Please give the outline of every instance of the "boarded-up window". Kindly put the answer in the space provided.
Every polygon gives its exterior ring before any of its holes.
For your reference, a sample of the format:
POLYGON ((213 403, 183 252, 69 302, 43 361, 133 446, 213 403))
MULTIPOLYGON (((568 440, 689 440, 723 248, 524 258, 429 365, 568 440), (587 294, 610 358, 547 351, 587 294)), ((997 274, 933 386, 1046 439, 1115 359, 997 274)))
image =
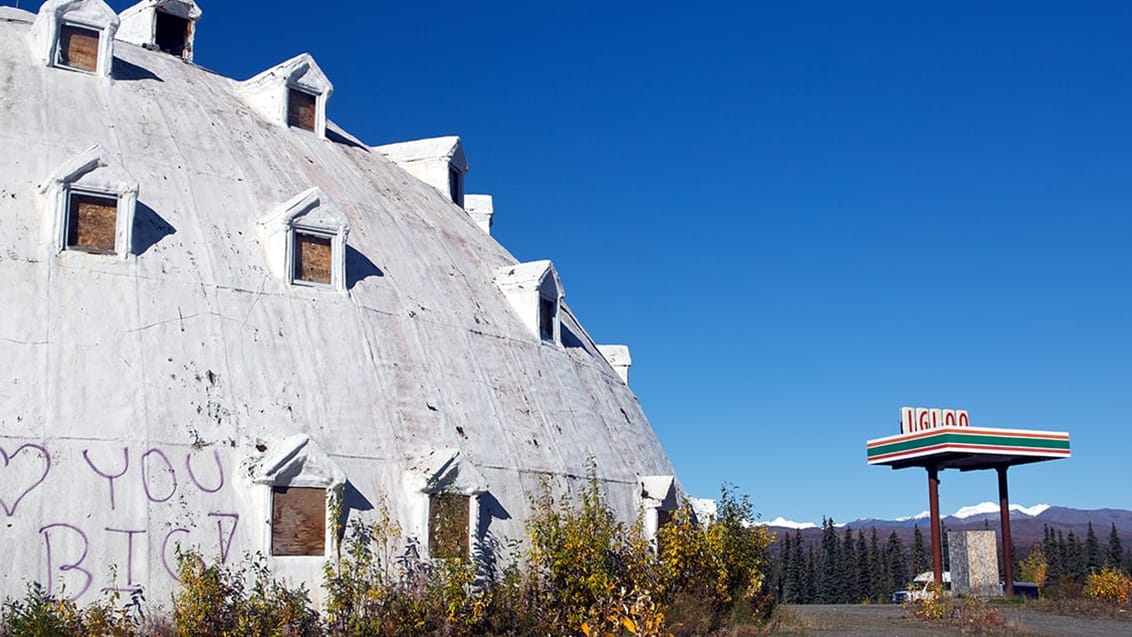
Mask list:
POLYGON ((429 499, 429 518, 428 541, 429 555, 435 559, 468 558, 470 550, 469 526, 470 512, 470 497, 456 494, 432 494, 429 499))
POLYGON ((65 25, 60 28, 59 59, 60 65, 76 69, 93 72, 97 70, 98 62, 99 40, 100 35, 98 31, 71 25, 65 25))
POLYGON ((72 248, 100 252, 114 252, 116 243, 116 232, 117 202, 115 198, 79 193, 71 193, 68 206, 66 246, 72 248))
POLYGON ((540 337, 544 340, 554 340, 554 335, 555 309, 555 304, 553 300, 544 297, 540 297, 539 304, 539 323, 540 337))
POLYGON ((319 488, 285 487, 273 487, 271 554, 277 556, 321 556, 325 554, 326 514, 326 490, 319 488))
POLYGON ((461 204, 462 180, 462 174, 455 168, 450 166, 449 171, 450 199, 459 206, 461 204))
POLYGON ((159 50, 177 56, 182 56, 186 46, 191 25, 189 20, 158 10, 156 14, 155 27, 155 44, 159 50))
POLYGON ((300 128, 311 131, 315 131, 316 121, 316 103, 317 99, 315 95, 294 89, 289 89, 288 110, 288 126, 300 128))
POLYGON ((294 236, 294 248, 293 279, 299 281, 327 284, 332 284, 332 253, 331 238, 295 231, 294 236))

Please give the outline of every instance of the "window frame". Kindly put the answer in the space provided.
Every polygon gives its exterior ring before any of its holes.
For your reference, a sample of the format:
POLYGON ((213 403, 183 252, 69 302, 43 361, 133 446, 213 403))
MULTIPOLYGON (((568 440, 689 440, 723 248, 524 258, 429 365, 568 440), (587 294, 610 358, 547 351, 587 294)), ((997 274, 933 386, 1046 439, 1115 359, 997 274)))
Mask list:
POLYGON ((176 14, 159 7, 154 8, 153 27, 153 46, 159 51, 185 60, 187 50, 188 52, 191 48, 191 34, 193 27, 193 20, 176 14), (160 30, 160 26, 163 19, 161 16, 165 16, 168 25, 168 19, 172 19, 178 21, 178 25, 183 27, 183 33, 180 34, 180 51, 176 52, 167 50, 161 46, 160 30))
POLYGON ((538 330, 540 339, 544 342, 557 342, 558 304, 557 300, 546 295, 540 293, 538 297, 538 330), (544 326, 544 322, 549 324, 544 326))
POLYGON ((425 531, 425 551, 429 558, 435 560, 460 559, 471 559, 476 543, 476 529, 479 503, 477 494, 439 491, 427 494, 427 517, 425 531), (434 543, 434 534, 438 532, 433 523, 433 504, 434 498, 459 498, 465 500, 467 521, 463 532, 460 536, 461 549, 464 555, 438 555, 434 543))
POLYGON ((63 251, 69 251, 100 255, 117 255, 121 253, 118 243, 120 238, 119 231, 122 200, 119 194, 90 188, 69 186, 64 189, 60 244, 63 251), (71 224, 72 216, 78 212, 74 209, 74 200, 76 196, 110 201, 114 202, 114 246, 109 249, 91 248, 71 243, 71 224))
POLYGON ((269 537, 267 549, 269 555, 273 558, 325 558, 329 553, 330 542, 327 536, 330 519, 330 489, 322 486, 303 486, 291 484, 282 485, 278 484, 270 486, 270 523, 269 537), (322 553, 276 553, 276 497, 280 491, 286 492, 293 489, 298 490, 320 491, 322 495, 322 506, 321 510, 322 516, 321 535, 322 553))
POLYGON ((453 203, 461 207, 464 207, 464 173, 457 167, 453 163, 449 162, 448 166, 449 174, 449 195, 453 203))
POLYGON ((105 30, 99 27, 73 20, 61 20, 58 26, 52 63, 53 67, 97 76, 102 65, 103 45, 103 39, 106 35, 105 30), (73 29, 92 32, 96 37, 94 68, 88 69, 64 62, 63 58, 65 53, 64 41, 64 32, 68 29, 73 29))
MULTIPOLYGON (((324 98, 321 94, 312 89, 288 82, 285 86, 285 115, 284 120, 288 128, 300 130, 318 134, 320 117, 320 101, 324 98), (304 95, 312 100, 311 108, 313 109, 311 127, 307 128, 299 123, 292 123, 292 113, 293 99, 294 94, 304 95)), ((300 118, 296 115, 295 120, 298 122, 300 118)))
POLYGON ((336 270, 334 266, 337 256, 336 234, 323 229, 313 228, 299 224, 292 224, 288 234, 288 260, 289 284, 309 287, 324 288, 336 288, 336 270), (329 245, 330 255, 329 281, 325 282, 298 278, 298 255, 297 244, 300 235, 313 237, 327 241, 329 245))

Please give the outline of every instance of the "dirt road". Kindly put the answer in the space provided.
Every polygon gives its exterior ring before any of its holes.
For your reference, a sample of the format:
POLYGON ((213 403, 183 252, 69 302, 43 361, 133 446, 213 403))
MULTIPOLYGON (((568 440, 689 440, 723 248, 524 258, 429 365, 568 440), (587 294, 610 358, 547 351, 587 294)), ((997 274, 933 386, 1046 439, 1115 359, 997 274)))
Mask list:
MULTIPOLYGON (((792 619, 775 635, 842 635, 850 637, 878 636, 889 637, 910 637, 963 634, 960 630, 927 624, 907 618, 905 610, 897 605, 812 605, 808 606, 787 606, 782 609, 792 619)), ((1032 636, 1112 637, 1132 635, 1132 622, 1092 619, 1085 619, 1040 613, 1022 608, 1005 608, 1000 610, 1010 624, 1018 628, 1017 634, 1032 636)))

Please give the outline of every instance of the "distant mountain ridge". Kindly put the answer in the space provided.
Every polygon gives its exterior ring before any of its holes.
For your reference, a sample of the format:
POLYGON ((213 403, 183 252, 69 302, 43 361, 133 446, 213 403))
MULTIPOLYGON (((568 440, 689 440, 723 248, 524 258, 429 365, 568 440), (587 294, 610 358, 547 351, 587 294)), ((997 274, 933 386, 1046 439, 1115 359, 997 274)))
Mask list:
MULTIPOLYGON (((1030 507, 1011 505, 1011 529, 1015 547, 1025 547, 1041 540, 1046 526, 1066 534, 1072 531, 1083 541, 1090 521, 1096 535, 1102 542, 1106 540, 1114 524, 1123 543, 1132 542, 1132 510, 1109 508, 1086 510, 1040 504, 1030 507)), ((927 511, 919 514, 890 520, 864 518, 836 525, 843 533, 845 528, 866 530, 875 528, 881 537, 886 537, 893 531, 907 543, 917 525, 927 537, 930 524, 927 511)), ((999 529, 999 506, 989 501, 975 505, 964 507, 942 519, 943 528, 951 530, 999 529)), ((820 535, 821 526, 807 522, 796 522, 780 518, 763 523, 766 527, 784 532, 800 532, 803 538, 820 535)))

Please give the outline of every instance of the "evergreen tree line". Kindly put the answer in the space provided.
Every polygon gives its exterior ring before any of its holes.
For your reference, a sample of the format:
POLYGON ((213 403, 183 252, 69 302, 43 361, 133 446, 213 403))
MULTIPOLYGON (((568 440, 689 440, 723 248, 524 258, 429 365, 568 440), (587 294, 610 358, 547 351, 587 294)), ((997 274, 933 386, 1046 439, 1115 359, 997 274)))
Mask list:
POLYGON ((1111 526, 1107 541, 1103 546, 1097 536, 1090 521, 1083 541, 1071 529, 1068 533, 1045 526, 1043 540, 1030 550, 1040 550, 1047 567, 1047 582, 1053 583, 1070 581, 1078 583, 1084 583, 1088 575, 1109 567, 1132 575, 1132 550, 1125 550, 1116 529, 1115 524, 1111 526))
MULTIPOLYGON (((926 540, 918 525, 914 526, 912 546, 908 548, 894 529, 883 542, 873 526, 867 534, 863 529, 838 531, 832 519, 823 518, 820 541, 803 541, 800 530, 783 535, 771 574, 779 601, 788 604, 823 604, 880 603, 890 601, 893 592, 905 588, 916 575, 931 569, 931 543, 926 540)), ((1089 573, 1111 566, 1132 573, 1132 550, 1125 551, 1113 524, 1106 546, 1101 545, 1090 522, 1085 540, 1081 542, 1071 530, 1067 535, 1046 527, 1044 541, 1033 548, 1040 549, 1048 566, 1048 582, 1057 582, 1067 578, 1083 583, 1089 573)), ((942 545, 945 571, 949 569, 947 534, 944 528, 942 545)), ((1015 549, 1015 561, 1027 554, 1015 549)))

